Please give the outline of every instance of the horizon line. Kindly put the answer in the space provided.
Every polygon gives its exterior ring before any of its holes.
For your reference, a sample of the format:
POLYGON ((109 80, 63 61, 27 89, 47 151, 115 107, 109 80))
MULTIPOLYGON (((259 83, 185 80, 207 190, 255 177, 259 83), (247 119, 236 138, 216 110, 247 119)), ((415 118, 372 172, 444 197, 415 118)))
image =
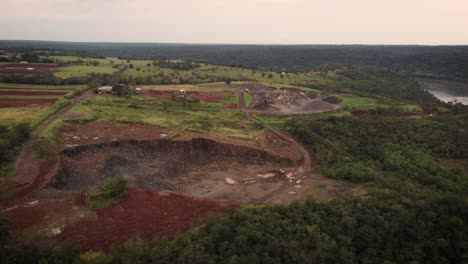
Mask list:
POLYGON ((427 46, 431 47, 446 46, 468 46, 468 44, 392 44, 374 43, 370 44, 356 43, 297 43, 294 44, 290 43, 234 43, 212 42, 137 42, 129 41, 131 42, 123 41, 81 41, 59 40, 23 39, 0 39, 0 42, 45 42, 68 43, 75 43, 98 44, 103 44, 107 43, 114 44, 163 44, 170 45, 222 45, 245 46, 249 45, 256 46, 427 46))

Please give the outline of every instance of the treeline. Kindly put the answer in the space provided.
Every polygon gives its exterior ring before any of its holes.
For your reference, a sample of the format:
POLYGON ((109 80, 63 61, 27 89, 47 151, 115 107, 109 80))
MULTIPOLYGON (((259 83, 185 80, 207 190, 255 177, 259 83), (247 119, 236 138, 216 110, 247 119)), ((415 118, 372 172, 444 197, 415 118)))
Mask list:
POLYGON ((321 164, 321 169, 324 174, 337 179, 360 183, 372 183, 382 187, 403 192, 408 195, 417 193, 424 190, 462 194, 466 195, 468 190, 468 181, 462 170, 447 170, 438 163, 438 158, 455 159, 468 159, 468 129, 468 115, 465 106, 465 113, 457 115, 446 115, 428 119, 390 118, 372 118, 338 117, 300 118, 288 124, 291 132, 314 149, 321 164))
POLYGON ((0 83, 18 83, 22 84, 43 85, 80 85, 87 84, 95 80, 100 83, 104 83, 106 79, 107 80, 111 78, 111 74, 100 74, 92 73, 85 77, 72 77, 63 79, 57 77, 52 74, 30 75, 21 75, 17 74, 13 75, 0 75, 0 83))
POLYGON ((16 156, 22 145, 27 139, 31 132, 31 128, 28 124, 24 123, 20 123, 15 125, 11 127, 0 125, 0 177, 6 176, 11 168, 11 166, 16 157, 16 156))
POLYGON ((382 96, 394 99, 424 103, 433 103, 437 100, 433 95, 423 89, 416 80, 409 78, 398 73, 384 68, 359 65, 352 65, 350 66, 332 66, 319 68, 323 71, 336 71, 337 79, 342 90, 351 89, 353 93, 357 94, 374 95, 382 96))
POLYGON ((194 84, 216 82, 222 82, 229 81, 233 79, 237 81, 253 81, 255 80, 246 77, 230 78, 229 77, 215 76, 205 73, 194 71, 187 74, 182 74, 179 72, 166 73, 162 72, 156 73, 152 75, 140 76, 135 76, 135 77, 131 75, 127 76, 120 76, 119 83, 131 84, 142 85, 154 85, 177 84, 194 84))
POLYGON ((56 62, 52 59, 47 57, 42 57, 37 54, 38 53, 27 52, 29 53, 15 54, 17 53, 8 55, 6 54, 0 54, 0 62, 13 62, 11 63, 17 62, 26 61, 30 63, 52 63, 56 62))
MULTIPOLYGON (((176 84, 194 84, 212 82, 220 82, 230 80, 230 78, 209 75, 197 72, 192 72, 189 74, 180 74, 179 72, 169 73, 160 72, 154 75, 138 76, 127 76, 121 75, 122 70, 113 74, 90 73, 86 76, 65 78, 58 78, 52 74, 42 75, 0 75, 0 83, 14 83, 38 85, 90 85, 91 87, 95 87, 105 85, 125 84, 140 85, 153 85, 176 84)), ((252 81, 251 79, 245 78, 236 78, 236 80, 243 81, 252 81)))
POLYGON ((201 67, 200 66, 200 64, 187 60, 178 61, 164 60, 156 60, 152 62, 152 65, 155 66, 164 68, 168 68, 178 70, 190 70, 201 67))
POLYGON ((206 62, 224 65, 242 65, 246 67, 272 70, 277 71, 306 71, 327 64, 361 64, 385 67, 416 76, 443 79, 468 80, 468 46, 395 46, 373 45, 241 45, 193 45, 171 44, 131 43, 81 43, 30 41, 0 41, 0 48, 7 47, 17 47, 42 49, 43 48, 76 51, 84 53, 90 53, 101 56, 118 56, 130 59, 164 59, 168 60, 181 59, 206 62))

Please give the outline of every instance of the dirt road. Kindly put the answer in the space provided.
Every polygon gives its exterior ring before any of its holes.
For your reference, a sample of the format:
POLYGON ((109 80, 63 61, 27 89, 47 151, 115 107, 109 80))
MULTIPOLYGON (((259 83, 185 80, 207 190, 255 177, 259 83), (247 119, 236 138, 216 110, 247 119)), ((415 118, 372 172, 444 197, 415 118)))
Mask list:
MULTIPOLYGON (((40 165, 34 157, 34 146, 38 141, 41 135, 49 125, 50 125, 55 121, 61 118, 65 118, 70 117, 69 111, 78 104, 94 95, 88 91, 87 91, 81 95, 74 98, 69 106, 66 107, 61 110, 51 118, 39 126, 34 133, 24 145, 15 163, 15 174, 11 177, 2 185, 4 189, 0 191, 2 194, 6 193, 10 194, 16 190, 21 189, 8 198, 12 200, 20 199, 27 194, 24 190, 28 190, 33 189, 34 186, 43 184, 36 179, 41 178, 45 180, 45 177, 37 177, 40 173, 40 165)), ((53 164, 49 165, 53 167, 53 164)))
MULTIPOLYGON (((294 137, 285 132, 280 131, 254 117, 250 112, 246 109, 244 100, 243 93, 244 92, 242 88, 238 88, 236 91, 239 101, 238 107, 241 112, 250 120, 255 123, 260 125, 282 139, 294 145, 301 153, 303 158, 301 163, 297 170, 298 174, 294 177, 300 180, 305 176, 313 174, 312 170, 313 166, 312 158, 311 154, 301 142, 294 137)), ((286 182, 286 183, 266 195, 257 201, 261 203, 265 202, 271 198, 295 185, 295 182, 286 182)))

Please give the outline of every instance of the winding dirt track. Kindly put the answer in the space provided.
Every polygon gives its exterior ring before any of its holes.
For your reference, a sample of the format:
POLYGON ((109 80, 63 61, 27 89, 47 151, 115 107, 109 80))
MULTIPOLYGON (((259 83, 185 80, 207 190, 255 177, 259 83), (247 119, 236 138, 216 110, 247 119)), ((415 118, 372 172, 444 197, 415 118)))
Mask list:
MULTIPOLYGON (((26 188, 22 188, 6 199, 11 202, 22 198, 37 187, 42 184, 45 179, 44 177, 39 177, 38 173, 40 172, 39 164, 35 160, 33 147, 38 141, 41 135, 49 125, 50 125, 55 121, 61 118, 65 118, 70 117, 69 110, 84 100, 89 98, 94 95, 88 91, 83 94, 74 98, 71 104, 61 110, 51 118, 39 126, 35 132, 23 146, 21 151, 15 163, 15 173, 4 185, 8 189, 4 190, 5 192, 14 191, 20 187, 28 186, 26 188)), ((51 162, 50 166, 53 166, 55 162, 51 162)))
MULTIPOLYGON (((269 125, 264 123, 253 116, 251 114, 245 106, 243 94, 244 90, 241 88, 236 89, 236 93, 239 99, 238 109, 250 120, 255 123, 260 125, 282 139, 295 145, 295 146, 301 153, 303 158, 298 170, 299 173, 296 176, 297 179, 301 179, 307 175, 313 174, 312 170, 313 166, 312 157, 310 153, 303 145, 303 144, 294 137, 284 132, 278 130, 269 125)), ((286 183, 266 195, 257 201, 261 203, 268 201, 269 199, 282 192, 296 184, 294 183, 286 182, 286 183)))

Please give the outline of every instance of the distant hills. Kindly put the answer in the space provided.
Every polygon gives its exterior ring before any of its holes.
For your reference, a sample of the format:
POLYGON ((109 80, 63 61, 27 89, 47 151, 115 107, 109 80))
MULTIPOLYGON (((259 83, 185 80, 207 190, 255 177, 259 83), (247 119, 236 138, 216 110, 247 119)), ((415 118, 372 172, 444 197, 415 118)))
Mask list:
POLYGON ((389 45, 240 45, 198 44, 156 43, 125 43, 79 42, 29 41, 13 41, 5 40, 0 42, 0 49, 14 52, 32 50, 54 50, 71 51, 81 55, 102 56, 117 56, 132 59, 187 59, 225 65, 235 65, 281 71, 306 71, 319 66, 330 64, 358 64, 378 66, 389 68, 411 76, 462 81, 468 81, 468 46, 411 46, 389 45))

